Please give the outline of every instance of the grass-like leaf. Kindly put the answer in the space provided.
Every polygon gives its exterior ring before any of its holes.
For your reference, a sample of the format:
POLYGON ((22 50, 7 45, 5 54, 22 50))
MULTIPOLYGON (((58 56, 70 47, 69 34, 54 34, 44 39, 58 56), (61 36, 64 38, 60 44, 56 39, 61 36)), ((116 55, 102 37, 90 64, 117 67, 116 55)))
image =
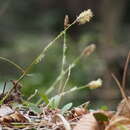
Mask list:
POLYGON ((61 110, 62 111, 62 115, 66 112, 72 107, 73 103, 69 103, 65 105, 64 105, 61 110))

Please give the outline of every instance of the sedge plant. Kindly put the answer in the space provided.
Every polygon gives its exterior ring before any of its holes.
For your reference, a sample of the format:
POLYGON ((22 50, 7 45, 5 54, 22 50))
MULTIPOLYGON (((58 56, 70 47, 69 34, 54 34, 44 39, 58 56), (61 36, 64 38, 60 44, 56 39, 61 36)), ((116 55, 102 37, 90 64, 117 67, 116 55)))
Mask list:
MULTIPOLYGON (((71 23, 69 23, 68 16, 65 17, 64 26, 64 30, 59 33, 50 43, 45 46, 39 55, 35 57, 31 64, 27 66, 28 67, 24 69, 18 65, 11 61, 5 58, 1 58, 1 59, 6 61, 12 64, 20 70, 22 74, 21 75, 16 81, 16 85, 28 74, 33 66, 41 62, 44 58, 46 53, 53 44, 55 44, 56 41, 63 36, 64 40, 63 45, 63 54, 62 61, 61 72, 54 82, 52 84, 48 90, 46 91, 45 95, 49 95, 55 88, 58 84, 59 86, 59 95, 60 97, 64 95, 64 93, 68 93, 68 92, 64 92, 64 90, 67 84, 70 77, 71 70, 74 68, 83 56, 89 56, 95 49, 95 45, 93 44, 90 45, 85 48, 77 58, 73 60, 71 64, 67 67, 66 66, 66 53, 67 49, 66 36, 67 31, 74 25, 78 23, 80 25, 90 21, 93 16, 93 14, 91 10, 89 9, 80 13, 78 17, 71 23), (65 76, 67 73, 67 77, 64 83, 64 80, 65 76)), ((7 97, 8 99, 9 94, 12 92, 13 88, 5 95, 5 97, 0 101, 1 105, 7 97)), ((82 89, 87 87, 85 86, 80 87, 82 88, 78 88, 74 89, 77 90, 82 89)), ((38 102, 38 105, 42 100, 41 98, 38 102)), ((14 87, 16 87, 15 85, 14 87)), ((72 91, 68 91, 70 92, 72 91)))

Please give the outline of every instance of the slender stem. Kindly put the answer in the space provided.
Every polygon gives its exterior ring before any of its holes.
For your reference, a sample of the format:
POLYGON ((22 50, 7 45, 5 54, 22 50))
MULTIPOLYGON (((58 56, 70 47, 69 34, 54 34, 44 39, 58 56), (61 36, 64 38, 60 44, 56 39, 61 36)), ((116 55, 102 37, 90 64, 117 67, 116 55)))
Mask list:
POLYGON ((36 88, 35 91, 32 95, 27 98, 27 101, 29 101, 34 97, 35 97, 38 92, 38 90, 36 88))
POLYGON ((69 67, 65 69, 64 73, 61 73, 52 84, 50 88, 46 91, 46 94, 50 94, 54 89, 57 84, 67 72, 76 66, 76 65, 82 57, 83 55, 82 54, 74 60, 70 65, 69 67))
MULTIPOLYGON (((74 87, 67 91, 60 93, 59 96, 61 96, 61 97, 66 95, 67 94, 77 91, 84 89, 90 90, 89 85, 84 85, 80 87, 74 87)), ((40 103, 41 103, 43 99, 41 98, 40 98, 37 103, 38 106, 40 103)), ((56 95, 53 97, 51 98, 54 98, 56 96, 58 96, 56 95)))
POLYGON ((4 103, 5 99, 6 100, 13 90, 18 84, 18 81, 7 93, 2 99, 1 101, 0 99, 0 105, 4 103))
MULTIPOLYGON (((25 75, 29 72, 33 65, 36 64, 39 59, 41 60, 41 55, 43 59, 43 57, 44 57, 46 52, 55 42, 57 40, 61 37, 64 33, 65 32, 73 25, 77 22, 77 19, 71 23, 67 28, 60 32, 60 34, 51 41, 42 51, 32 62, 24 71, 24 72, 18 79, 16 83, 16 84, 21 80, 23 79, 25 75)), ((8 97, 10 93, 11 91, 12 93, 12 91, 14 87, 12 87, 12 90, 11 88, 9 92, 8 90, 8 92, 3 98, 0 102, 1 105, 8 97)))
MULTIPOLYGON (((64 73, 66 61, 66 53, 67 49, 66 40, 66 30, 64 33, 64 38, 63 51, 62 64, 61 69, 61 73, 64 73)), ((59 93, 60 93, 63 87, 63 83, 64 77, 63 77, 60 82, 59 89, 59 93)))
POLYGON ((123 98, 127 99, 127 97, 125 93, 123 88, 122 87, 120 83, 114 74, 112 74, 112 76, 120 90, 121 94, 123 98))
POLYGON ((126 79, 127 71, 130 58, 130 51, 129 51, 127 59, 125 65, 123 75, 122 82, 122 86, 125 90, 126 79))
POLYGON ((65 69, 64 73, 60 73, 58 77, 56 79, 52 84, 48 90, 47 89, 46 94, 50 94, 54 89, 57 84, 62 78, 70 69, 71 72, 71 69, 75 67, 80 60, 84 55, 88 56, 95 50, 96 46, 94 44, 90 44, 92 45, 87 46, 77 58, 75 59, 74 60, 70 65, 69 67, 65 69))
POLYGON ((42 51, 32 62, 26 69, 24 73, 21 75, 17 81, 18 82, 23 79, 26 74, 27 74, 34 64, 36 64, 36 62, 41 56, 42 54, 42 59, 44 57, 47 50, 54 44, 56 40, 60 38, 64 33, 65 32, 73 25, 77 22, 76 20, 65 29, 56 37, 55 36, 54 40, 51 41, 42 51))
POLYGON ((66 86, 70 78, 70 76, 71 72, 70 67, 68 73, 67 78, 62 88, 61 93, 64 92, 66 86))
POLYGON ((36 103, 36 106, 40 105, 43 100, 41 97, 36 103))
MULTIPOLYGON (((90 90, 89 85, 84 85, 80 87, 74 87, 71 89, 67 91, 60 93, 59 96, 63 96, 70 93, 81 90, 86 88, 86 89, 90 90)), ((56 94, 56 96, 57 96, 57 95, 56 94)))
POLYGON ((64 70, 64 73, 60 73, 58 77, 56 79, 52 84, 50 88, 46 91, 46 94, 50 94, 54 89, 57 84, 62 78, 70 69, 71 72, 71 69, 75 67, 80 60, 84 55, 88 56, 95 50, 95 46, 96 45, 92 44, 88 46, 87 46, 77 58, 71 63, 69 67, 64 70))
MULTIPOLYGON (((67 79, 66 79, 64 84, 63 85, 61 89, 61 92, 59 94, 64 92, 66 86, 70 78, 70 75, 71 71, 69 67, 68 76, 67 74, 67 79)), ((59 105, 61 101, 62 100, 62 96, 60 96, 59 105)))
POLYGON ((19 65, 8 59, 3 57, 0 57, 0 59, 7 62, 11 64, 21 71, 23 73, 24 73, 24 69, 19 65))

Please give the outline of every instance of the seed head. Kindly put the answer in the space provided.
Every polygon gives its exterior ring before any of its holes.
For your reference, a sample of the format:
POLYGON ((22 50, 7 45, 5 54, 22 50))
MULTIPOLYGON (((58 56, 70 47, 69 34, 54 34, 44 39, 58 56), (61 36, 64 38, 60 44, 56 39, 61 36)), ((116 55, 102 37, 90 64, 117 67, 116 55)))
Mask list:
POLYGON ((92 53, 93 53, 96 48, 96 45, 94 44, 92 44, 88 46, 83 50, 82 55, 88 56, 92 53))
POLYGON ((92 9, 87 9, 89 10, 86 10, 80 13, 78 17, 77 18, 77 22, 80 24, 85 24, 85 23, 90 21, 93 16, 93 14, 91 10, 92 9))
POLYGON ((100 79, 95 80, 97 81, 92 81, 87 85, 90 89, 94 89, 98 88, 102 86, 102 80, 100 79))
POLYGON ((68 15, 65 15, 64 22, 64 29, 68 27, 69 25, 69 19, 68 15))

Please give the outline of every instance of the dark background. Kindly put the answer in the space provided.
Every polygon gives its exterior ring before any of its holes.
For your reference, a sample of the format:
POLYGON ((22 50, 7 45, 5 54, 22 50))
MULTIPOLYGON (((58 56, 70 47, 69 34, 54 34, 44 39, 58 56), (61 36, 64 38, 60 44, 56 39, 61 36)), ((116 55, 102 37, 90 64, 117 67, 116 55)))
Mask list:
MULTIPOLYGON (((8 58, 13 61, 20 65, 24 68, 31 63, 35 56, 39 54, 44 46, 50 42, 63 28, 64 15, 68 14, 71 22, 75 19, 78 14, 83 11, 90 8, 93 12, 94 16, 90 23, 81 26, 75 25, 68 31, 67 36, 67 44, 69 49, 67 53, 68 57, 67 59, 69 64, 76 56, 78 56, 85 46, 91 43, 95 43, 97 45, 97 49, 93 55, 88 58, 83 58, 79 64, 73 70, 71 74, 71 78, 67 86, 70 87, 77 86, 81 86, 89 82, 98 78, 103 78, 103 87, 99 89, 88 92, 84 90, 80 92, 71 95, 69 98, 65 97, 63 101, 68 102, 73 101, 75 105, 80 104, 86 101, 90 100, 93 107, 97 107, 102 105, 106 105, 110 107, 116 106, 121 96, 120 92, 111 76, 111 73, 114 73, 118 78, 121 81, 123 73, 124 64, 129 50, 130 50, 130 39, 129 35, 130 31, 130 1, 128 0, 0 0, 0 56, 3 57, 8 58)), ((39 89, 40 91, 44 91, 48 88, 58 75, 60 71, 62 52, 62 45, 63 41, 61 39, 49 50, 44 60, 39 64, 34 67, 30 73, 34 76, 26 77, 23 81, 23 88, 22 90, 26 98, 30 94, 34 92, 35 89, 39 89)), ((0 80, 1 92, 3 87, 3 83, 12 79, 16 79, 20 76, 20 72, 14 67, 6 62, 0 60, 0 80)), ((128 68, 128 75, 126 81, 126 87, 128 91, 129 89, 130 83, 129 79, 130 75, 130 65, 128 68)), ((129 96, 129 90, 128 93, 129 96)))

